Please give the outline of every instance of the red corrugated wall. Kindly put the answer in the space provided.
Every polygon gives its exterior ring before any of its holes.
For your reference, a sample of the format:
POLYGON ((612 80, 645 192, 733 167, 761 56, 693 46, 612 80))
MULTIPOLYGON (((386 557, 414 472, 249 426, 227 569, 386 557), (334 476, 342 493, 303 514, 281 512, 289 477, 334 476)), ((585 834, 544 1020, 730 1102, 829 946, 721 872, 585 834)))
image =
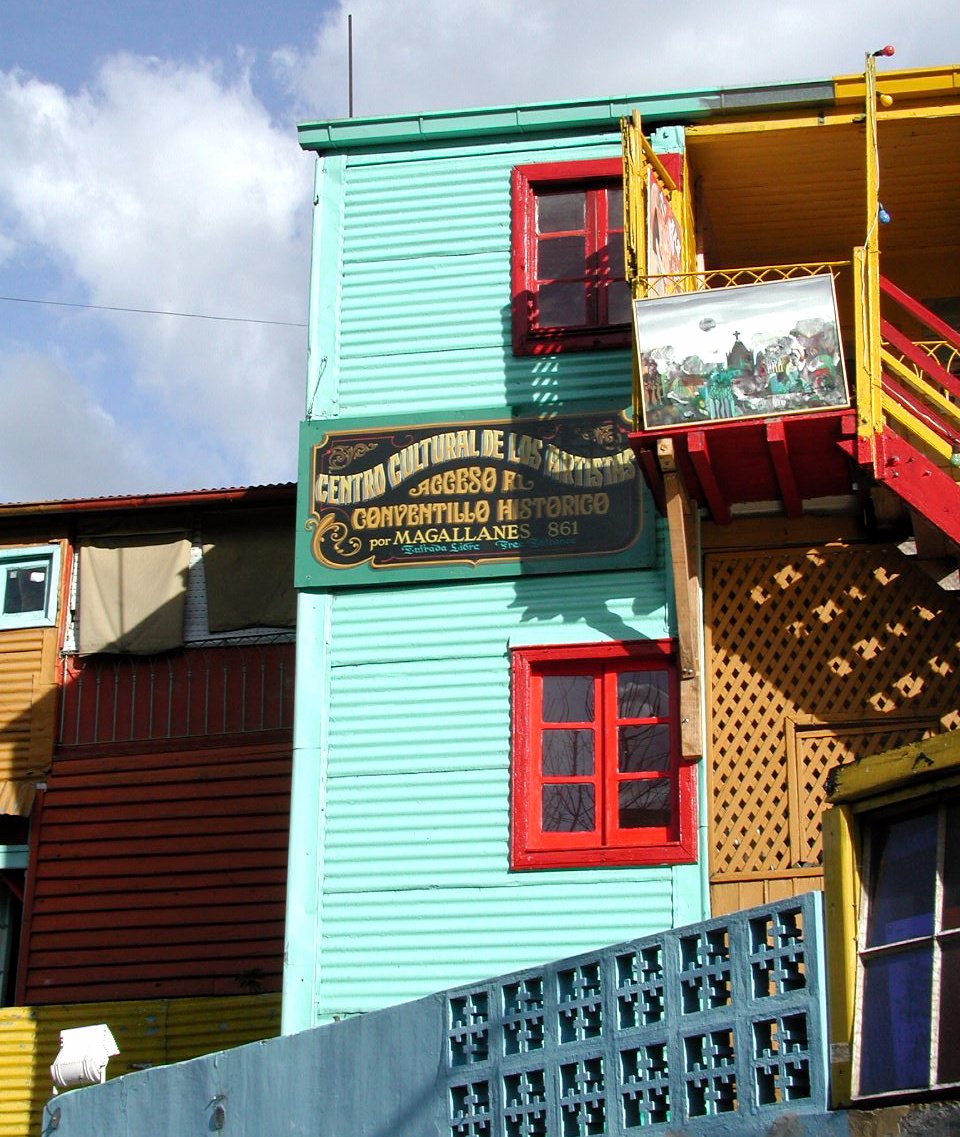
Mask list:
POLYGON ((34 820, 18 1002, 25 1005, 253 993, 281 989, 291 754, 289 731, 202 749, 167 743, 140 744, 136 753, 62 753, 56 757, 34 820))

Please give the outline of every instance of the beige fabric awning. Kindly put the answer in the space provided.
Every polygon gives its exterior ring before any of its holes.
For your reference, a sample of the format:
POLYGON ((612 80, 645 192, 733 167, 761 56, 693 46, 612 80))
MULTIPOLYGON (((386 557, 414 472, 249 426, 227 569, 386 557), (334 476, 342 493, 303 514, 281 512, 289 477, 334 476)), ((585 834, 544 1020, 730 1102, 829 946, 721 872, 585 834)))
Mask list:
POLYGON ((185 531, 133 536, 93 537, 81 540, 78 613, 80 655, 107 653, 151 654, 173 649, 183 644, 184 615, 190 542, 185 531))

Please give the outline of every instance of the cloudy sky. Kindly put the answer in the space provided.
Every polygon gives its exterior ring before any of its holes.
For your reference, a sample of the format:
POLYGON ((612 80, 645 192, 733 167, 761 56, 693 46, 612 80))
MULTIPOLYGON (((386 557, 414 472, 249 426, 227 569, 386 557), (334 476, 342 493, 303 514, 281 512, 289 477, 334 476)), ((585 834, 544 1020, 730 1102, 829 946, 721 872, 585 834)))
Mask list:
POLYGON ((303 0, 0 0, 0 502, 176 490, 291 480, 295 477, 297 427, 303 404, 312 161, 296 145, 296 123, 345 116, 347 109, 347 12, 353 13, 355 108, 357 116, 816 78, 862 71, 865 52, 891 41, 898 52, 887 68, 960 64, 960 25, 954 0, 681 0, 677 3, 612 0, 587 5, 578 0, 303 0))

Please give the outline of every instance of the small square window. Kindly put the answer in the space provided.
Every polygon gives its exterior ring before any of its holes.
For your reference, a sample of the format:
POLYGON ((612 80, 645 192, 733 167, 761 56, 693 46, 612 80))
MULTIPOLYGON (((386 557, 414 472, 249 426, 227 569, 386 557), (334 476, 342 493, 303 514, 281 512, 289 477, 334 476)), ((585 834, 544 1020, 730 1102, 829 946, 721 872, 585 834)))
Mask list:
POLYGON ((695 860, 695 783, 693 766, 679 757, 677 711, 677 682, 672 643, 659 642, 646 644, 608 644, 555 648, 523 648, 513 652, 512 861, 513 868, 682 863, 695 860))
POLYGON ((516 355, 630 346, 630 294, 624 275, 622 161, 614 159, 567 163, 550 163, 514 168, 512 186, 512 272, 513 344, 516 355))
POLYGON ((59 546, 38 546, 13 549, 0 549, 0 629, 52 625, 56 617, 56 573, 59 560, 59 546))

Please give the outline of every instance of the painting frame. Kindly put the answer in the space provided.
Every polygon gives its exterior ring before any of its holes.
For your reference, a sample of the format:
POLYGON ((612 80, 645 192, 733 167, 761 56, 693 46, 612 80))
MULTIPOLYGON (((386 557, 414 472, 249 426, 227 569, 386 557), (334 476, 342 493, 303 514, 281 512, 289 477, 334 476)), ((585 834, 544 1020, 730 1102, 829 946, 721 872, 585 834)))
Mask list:
POLYGON ((633 325, 639 366, 643 429, 650 430, 689 425, 766 418, 848 408, 850 401, 832 273, 820 273, 804 277, 762 282, 632 301, 633 325))

